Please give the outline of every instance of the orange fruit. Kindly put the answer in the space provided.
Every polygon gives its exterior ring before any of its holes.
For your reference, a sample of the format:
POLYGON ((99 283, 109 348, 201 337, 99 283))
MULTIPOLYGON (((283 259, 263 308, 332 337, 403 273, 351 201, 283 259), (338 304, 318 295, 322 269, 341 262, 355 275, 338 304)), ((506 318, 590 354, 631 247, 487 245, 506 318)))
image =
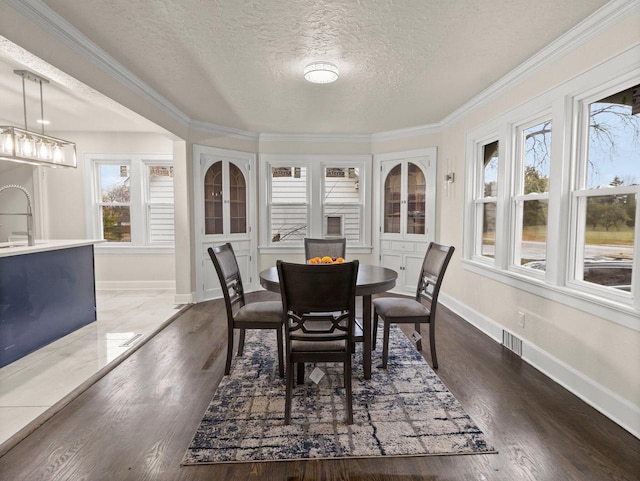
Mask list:
POLYGON ((345 261, 344 258, 340 257, 339 256, 336 260, 337 263, 343 263, 345 261))

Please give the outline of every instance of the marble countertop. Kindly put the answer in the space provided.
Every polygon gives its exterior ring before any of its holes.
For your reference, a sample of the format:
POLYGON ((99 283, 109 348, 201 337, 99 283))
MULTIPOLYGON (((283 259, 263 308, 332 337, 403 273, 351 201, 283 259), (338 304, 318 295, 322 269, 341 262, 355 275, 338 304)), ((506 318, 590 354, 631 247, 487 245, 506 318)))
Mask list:
POLYGON ((68 239, 66 240, 36 240, 34 246, 27 246, 26 241, 18 242, 8 242, 0 243, 0 257, 6 257, 25 254, 70 248, 106 242, 104 240, 88 239, 68 239))

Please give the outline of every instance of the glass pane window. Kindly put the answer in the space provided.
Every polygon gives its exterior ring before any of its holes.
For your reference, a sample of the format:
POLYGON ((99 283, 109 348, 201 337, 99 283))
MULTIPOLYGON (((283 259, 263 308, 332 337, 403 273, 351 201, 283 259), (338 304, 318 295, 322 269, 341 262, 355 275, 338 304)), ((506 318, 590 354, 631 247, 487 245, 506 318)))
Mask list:
POLYGON ((323 178, 324 192, 323 209, 325 222, 324 231, 325 236, 334 236, 345 237, 350 245, 360 244, 361 220, 361 200, 359 168, 345 167, 332 167, 326 166, 323 170, 323 178))
POLYGON ((130 189, 131 181, 130 164, 98 164, 99 200, 102 237, 109 242, 131 242, 131 213, 130 202, 131 196, 130 189))
POLYGON ((519 130, 519 160, 517 166, 518 180, 514 189, 515 221, 514 225, 515 233, 513 237, 516 243, 514 247, 515 258, 513 263, 532 269, 546 271, 547 245, 548 194, 551 157, 552 123, 549 119, 519 130))
POLYGON ((103 226, 103 239, 109 242, 131 242, 131 226, 130 207, 126 206, 111 206, 103 205, 101 208, 101 214, 103 226))
POLYGON ((167 165, 147 164, 147 182, 146 205, 149 243, 154 245, 157 244, 174 244, 174 177, 173 166, 167 165))
POLYGON ((498 179, 498 164, 499 160, 498 155, 498 149, 499 145, 498 141, 483 146, 483 168, 482 173, 483 197, 497 197, 498 179))
POLYGON ((335 167, 325 167, 324 172, 324 202, 333 204, 360 203, 359 176, 358 168, 335 167))
POLYGON ((640 109, 637 104, 632 108, 633 92, 640 90, 640 84, 592 103, 589 106, 588 153, 586 168, 586 188, 591 189, 611 186, 636 185, 640 183, 640 109))
POLYGON ((524 144, 523 194, 538 193, 544 193, 548 192, 549 182, 551 143, 551 121, 547 121, 531 127, 523 131, 524 144))
POLYGON ((523 200, 521 203, 521 210, 522 226, 520 238, 519 263, 524 266, 539 270, 546 270, 546 265, 548 205, 548 200, 523 200))
POLYGON ((482 256, 493 258, 495 257, 496 223, 496 203, 483 203, 481 204, 482 231, 480 252, 482 256))
POLYGON ((584 232, 584 253, 579 266, 577 278, 589 282, 630 292, 634 253, 635 223, 637 203, 635 193, 625 195, 607 195, 587 197, 584 232))
POLYGON ((307 168, 303 166, 282 166, 271 168, 271 210, 270 214, 271 222, 271 242, 294 241, 300 241, 307 236, 308 209, 307 196, 307 168))

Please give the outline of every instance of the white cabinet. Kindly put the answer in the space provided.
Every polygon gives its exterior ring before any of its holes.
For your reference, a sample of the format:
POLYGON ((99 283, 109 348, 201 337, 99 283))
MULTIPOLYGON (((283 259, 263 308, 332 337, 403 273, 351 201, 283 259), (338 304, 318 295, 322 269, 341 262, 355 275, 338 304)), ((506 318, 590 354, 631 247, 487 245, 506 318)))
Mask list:
POLYGON ((198 301, 222 297, 222 292, 214 266, 208 253, 208 248, 228 242, 232 243, 246 292, 252 290, 257 286, 255 242, 251 226, 255 224, 255 209, 252 205, 251 193, 255 191, 255 181, 252 176, 251 166, 255 163, 255 155, 194 145, 194 209, 197 238, 196 281, 196 297, 198 301))
POLYGON ((434 239, 435 220, 436 148, 378 155, 375 160, 379 174, 377 181, 378 191, 376 202, 377 210, 377 235, 378 257, 380 265, 394 269, 399 274, 395 290, 404 293, 415 293, 416 286, 424 257, 429 242, 434 239))

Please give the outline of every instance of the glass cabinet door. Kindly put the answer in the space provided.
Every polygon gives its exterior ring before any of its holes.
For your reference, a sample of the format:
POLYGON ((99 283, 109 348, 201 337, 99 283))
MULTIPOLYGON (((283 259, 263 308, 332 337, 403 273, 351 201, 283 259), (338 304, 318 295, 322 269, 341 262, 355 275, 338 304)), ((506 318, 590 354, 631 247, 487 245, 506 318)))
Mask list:
POLYGON ((388 172, 383 182, 383 212, 382 233, 387 234, 414 235, 424 235, 426 231, 426 214, 427 188, 424 168, 410 161, 402 161, 394 165, 390 163, 388 172))
POLYGON ((204 190, 205 234, 223 234, 223 198, 222 193, 223 189, 222 180, 222 161, 217 161, 207 170, 204 180, 204 190))
POLYGON ((407 195, 406 232, 409 234, 425 234, 426 181, 422 169, 409 161, 408 166, 407 189, 407 195))
POLYGON ((383 232, 388 233, 400 233, 401 213, 401 191, 402 183, 401 172, 402 174, 401 164, 397 164, 389 173, 386 178, 384 185, 384 213, 383 232))
POLYGON ((244 174, 240 168, 232 162, 220 160, 213 163, 207 170, 204 177, 204 211, 205 235, 241 234, 247 232, 247 181, 244 174))
POLYGON ((246 190, 246 180, 241 170, 234 164, 230 162, 229 167, 230 215, 230 233, 247 233, 247 213, 246 190))

